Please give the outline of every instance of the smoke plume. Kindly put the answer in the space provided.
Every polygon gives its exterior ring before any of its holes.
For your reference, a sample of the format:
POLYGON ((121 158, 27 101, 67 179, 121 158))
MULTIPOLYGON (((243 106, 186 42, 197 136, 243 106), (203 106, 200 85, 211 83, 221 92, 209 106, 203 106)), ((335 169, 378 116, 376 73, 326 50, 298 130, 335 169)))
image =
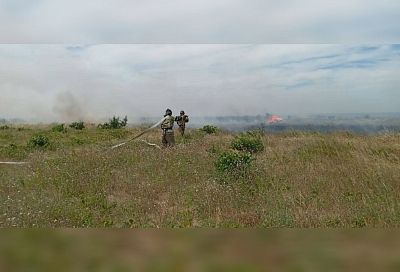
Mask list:
POLYGON ((83 106, 81 101, 70 92, 63 92, 56 95, 55 103, 53 108, 53 112, 57 115, 60 121, 68 122, 80 120, 84 120, 86 116, 83 106))

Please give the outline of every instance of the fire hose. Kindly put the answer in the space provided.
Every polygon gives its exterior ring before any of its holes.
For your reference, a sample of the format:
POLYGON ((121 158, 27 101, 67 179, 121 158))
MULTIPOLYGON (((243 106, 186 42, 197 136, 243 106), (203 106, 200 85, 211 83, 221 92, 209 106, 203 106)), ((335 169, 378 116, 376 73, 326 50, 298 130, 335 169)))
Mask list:
MULTIPOLYGON (((159 126, 166 118, 167 117, 164 117, 158 122, 152 126, 146 129, 125 142, 112 146, 111 149, 114 149, 122 146, 125 145, 130 142, 136 139, 153 129, 159 126)), ((147 144, 152 146, 156 146, 157 145, 151 144, 150 144, 146 142, 147 144)))
POLYGON ((0 164, 15 165, 19 165, 28 164, 28 162, 0 162, 0 164))

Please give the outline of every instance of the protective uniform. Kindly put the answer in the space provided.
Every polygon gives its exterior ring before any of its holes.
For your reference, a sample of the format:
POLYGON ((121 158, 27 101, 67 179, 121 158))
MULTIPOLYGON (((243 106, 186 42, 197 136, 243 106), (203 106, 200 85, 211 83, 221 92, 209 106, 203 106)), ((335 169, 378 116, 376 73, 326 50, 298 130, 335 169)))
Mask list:
POLYGON ((164 147, 171 147, 175 145, 174 133, 173 128, 175 119, 172 115, 172 111, 168 109, 167 109, 166 113, 164 117, 166 118, 164 120, 161 124, 161 128, 163 132, 162 135, 162 143, 164 147))
POLYGON ((186 123, 190 122, 189 121, 189 117, 184 113, 186 112, 182 111, 180 112, 180 116, 176 116, 175 119, 179 127, 179 131, 182 136, 184 136, 186 123))

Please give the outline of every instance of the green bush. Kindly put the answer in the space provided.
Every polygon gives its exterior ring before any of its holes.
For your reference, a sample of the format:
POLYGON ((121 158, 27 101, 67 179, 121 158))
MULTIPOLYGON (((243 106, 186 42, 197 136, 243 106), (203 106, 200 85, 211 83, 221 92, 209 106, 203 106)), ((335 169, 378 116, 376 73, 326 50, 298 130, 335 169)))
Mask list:
POLYGON ((64 126, 64 124, 59 124, 52 127, 52 129, 53 132, 61 132, 65 133, 67 130, 64 126))
POLYGON ((1 127, 0 125, 0 130, 3 130, 10 129, 10 127, 6 125, 2 125, 1 127))
POLYGON ((74 122, 69 125, 69 127, 77 130, 82 130, 86 127, 85 126, 83 121, 78 121, 80 122, 74 122))
POLYGON ((203 126, 203 128, 199 129, 207 133, 208 134, 214 134, 218 132, 218 128, 215 126, 210 125, 207 125, 203 126))
POLYGON ((41 148, 46 147, 50 145, 50 141, 49 140, 46 136, 42 135, 35 135, 37 136, 33 136, 28 142, 28 146, 34 148, 39 147, 41 148))
POLYGON ((126 126, 128 120, 126 115, 125 118, 121 120, 120 117, 117 117, 113 116, 113 118, 109 120, 110 121, 103 124, 99 124, 98 127, 102 129, 118 129, 126 126))
POLYGON ((218 172, 223 173, 227 173, 227 172, 231 173, 236 174, 244 173, 249 167, 253 159, 250 153, 242 153, 231 151, 227 151, 220 154, 216 162, 215 161, 215 166, 218 172))
POLYGON ((264 150, 264 146, 261 137, 254 134, 248 134, 250 133, 246 134, 242 134, 238 136, 237 136, 232 140, 231 144, 231 148, 241 151, 249 152, 251 153, 255 153, 260 152, 264 150))

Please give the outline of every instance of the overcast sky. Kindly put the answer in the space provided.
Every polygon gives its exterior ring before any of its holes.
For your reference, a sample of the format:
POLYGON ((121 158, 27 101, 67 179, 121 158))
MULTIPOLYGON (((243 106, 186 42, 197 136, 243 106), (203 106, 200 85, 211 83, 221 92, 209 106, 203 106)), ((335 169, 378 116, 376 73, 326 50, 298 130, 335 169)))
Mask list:
POLYGON ((400 111, 400 23, 400 0, 152 0, 0 0, 0 117, 67 121, 76 119, 97 120, 114 115, 127 115, 132 119, 141 116, 161 116, 168 106, 176 113, 182 109, 195 116, 257 114, 271 113, 286 114, 370 112, 387 112, 400 111))
POLYGON ((400 43, 400 1, 396 0, 83 0, 0 0, 0 43, 169 43, 373 43, 400 43))
POLYGON ((117 114, 121 116, 127 114, 131 119, 141 116, 161 116, 168 106, 176 113, 183 109, 193 116, 227 115, 272 113, 281 114, 386 112, 398 112, 400 108, 400 45, 379 45, 375 44, 355 45, 92 45, 4 45, 0 46, 0 117, 66 121, 79 118, 95 120, 117 114))

